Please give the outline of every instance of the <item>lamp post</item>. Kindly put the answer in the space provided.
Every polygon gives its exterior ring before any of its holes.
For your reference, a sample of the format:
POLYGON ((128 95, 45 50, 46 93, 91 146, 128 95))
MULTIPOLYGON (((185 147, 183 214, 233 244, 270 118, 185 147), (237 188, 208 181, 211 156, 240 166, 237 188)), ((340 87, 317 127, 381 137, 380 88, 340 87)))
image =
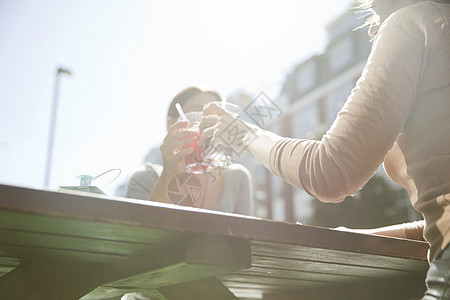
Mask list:
POLYGON ((62 67, 58 67, 55 76, 55 82, 54 89, 52 106, 51 119, 49 131, 49 135, 47 151, 47 156, 45 173, 44 186, 47 187, 49 186, 50 177, 52 162, 53 151, 54 145, 55 133, 57 114, 59 95, 59 87, 60 77, 63 75, 72 75, 71 71, 67 69, 62 67))

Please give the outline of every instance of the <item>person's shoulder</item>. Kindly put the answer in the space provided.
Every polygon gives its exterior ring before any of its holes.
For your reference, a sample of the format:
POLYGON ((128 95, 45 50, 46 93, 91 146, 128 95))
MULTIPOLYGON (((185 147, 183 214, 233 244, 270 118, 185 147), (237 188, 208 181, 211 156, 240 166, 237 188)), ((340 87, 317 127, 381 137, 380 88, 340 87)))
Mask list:
POLYGON ((148 163, 144 163, 134 170, 129 180, 127 190, 126 197, 131 198, 148 200, 151 194, 153 188, 160 176, 162 170, 162 166, 155 164, 148 163))
POLYGON ((226 172, 232 176, 234 178, 238 178, 240 179, 244 177, 251 178, 251 174, 249 170, 244 166, 243 165, 234 163, 227 167, 226 172))
POLYGON ((438 11, 437 7, 433 1, 420 1, 413 4, 408 5, 394 12, 392 15, 415 15, 431 13, 438 11))
POLYGON ((442 10, 440 8, 440 4, 432 1, 421 1, 414 4, 409 5, 402 8, 391 14, 388 18, 385 23, 401 23, 403 24, 408 23, 412 23, 417 24, 423 26, 432 25, 434 24, 442 27, 442 25, 448 23, 444 15, 442 10))
MULTIPOLYGON (((435 44, 441 37, 444 30, 448 27, 447 22, 441 11, 437 7, 433 1, 422 1, 417 3, 409 5, 398 10, 393 13, 382 23, 378 32, 377 37, 385 36, 390 37, 393 33, 396 38, 396 34, 400 33, 408 37, 411 42, 421 44, 425 42, 425 46, 429 46, 435 44)), ((393 40, 393 42, 397 42, 397 40, 393 40)))
POLYGON ((160 176, 163 168, 161 165, 148 162, 145 163, 141 165, 133 171, 132 177, 155 176, 160 176))

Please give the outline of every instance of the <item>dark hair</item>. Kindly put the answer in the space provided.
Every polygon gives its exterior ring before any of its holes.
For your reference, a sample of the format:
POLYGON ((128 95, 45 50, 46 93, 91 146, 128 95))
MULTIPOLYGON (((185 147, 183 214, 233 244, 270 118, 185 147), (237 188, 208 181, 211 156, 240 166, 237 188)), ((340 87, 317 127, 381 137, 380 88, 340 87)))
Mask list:
POLYGON ((169 106, 167 114, 167 117, 177 119, 178 117, 178 113, 174 104, 179 103, 182 107, 184 103, 185 103, 190 99, 195 96, 199 94, 205 93, 206 94, 210 94, 218 100, 216 101, 221 101, 221 97, 220 96, 216 91, 210 90, 205 90, 201 89, 198 87, 193 86, 185 89, 180 92, 174 97, 169 106))

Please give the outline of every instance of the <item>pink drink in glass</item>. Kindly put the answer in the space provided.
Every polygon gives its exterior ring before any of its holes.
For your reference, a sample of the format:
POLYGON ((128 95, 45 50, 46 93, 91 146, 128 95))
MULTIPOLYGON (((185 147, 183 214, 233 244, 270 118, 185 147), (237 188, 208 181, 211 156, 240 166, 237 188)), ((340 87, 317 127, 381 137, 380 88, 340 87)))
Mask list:
POLYGON ((190 112, 185 114, 188 119, 188 124, 186 128, 180 130, 186 131, 190 131, 195 132, 196 140, 192 143, 187 146, 189 147, 193 147, 194 151, 184 157, 185 167, 185 172, 193 174, 203 174, 212 170, 210 165, 204 163, 204 158, 203 154, 204 148, 203 146, 198 146, 200 135, 198 126, 203 112, 190 112))

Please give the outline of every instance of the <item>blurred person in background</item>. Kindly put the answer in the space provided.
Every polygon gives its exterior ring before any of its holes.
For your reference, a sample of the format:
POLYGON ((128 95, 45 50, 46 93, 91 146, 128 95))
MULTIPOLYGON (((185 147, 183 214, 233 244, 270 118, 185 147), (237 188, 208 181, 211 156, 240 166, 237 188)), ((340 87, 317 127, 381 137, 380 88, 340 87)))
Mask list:
POLYGON ((240 164, 233 164, 222 170, 214 170, 210 173, 200 174, 185 174, 184 156, 190 154, 194 151, 192 144, 198 138, 193 131, 181 130, 187 126, 187 121, 176 121, 180 117, 174 104, 179 103, 185 113, 196 111, 202 111, 204 105, 213 101, 222 101, 217 91, 204 90, 197 87, 188 87, 176 95, 169 106, 167 117, 167 128, 168 132, 160 147, 163 165, 147 162, 132 174, 127 191, 127 197, 169 203, 177 203, 169 195, 171 190, 169 186, 176 176, 185 177, 194 176, 202 189, 202 194, 193 206, 201 208, 211 209, 226 212, 249 215, 253 215, 253 200, 251 176, 248 170, 240 164))

